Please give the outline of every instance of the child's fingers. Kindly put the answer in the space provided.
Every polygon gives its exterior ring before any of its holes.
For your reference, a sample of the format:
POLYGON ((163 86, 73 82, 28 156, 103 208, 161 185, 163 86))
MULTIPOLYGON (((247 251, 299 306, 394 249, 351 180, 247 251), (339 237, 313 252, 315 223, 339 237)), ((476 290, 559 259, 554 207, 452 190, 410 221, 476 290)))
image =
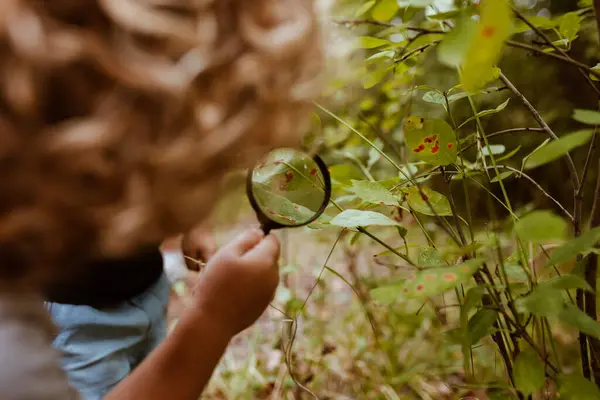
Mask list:
POLYGON ((280 244, 276 236, 272 235, 268 235, 268 236, 246 253, 243 257, 244 260, 251 263, 263 263, 267 262, 275 264, 279 257, 280 251, 280 244))
POLYGON ((226 251, 231 252, 237 256, 241 256, 256 246, 261 240, 265 236, 261 229, 252 229, 245 232, 237 237, 225 247, 226 251))

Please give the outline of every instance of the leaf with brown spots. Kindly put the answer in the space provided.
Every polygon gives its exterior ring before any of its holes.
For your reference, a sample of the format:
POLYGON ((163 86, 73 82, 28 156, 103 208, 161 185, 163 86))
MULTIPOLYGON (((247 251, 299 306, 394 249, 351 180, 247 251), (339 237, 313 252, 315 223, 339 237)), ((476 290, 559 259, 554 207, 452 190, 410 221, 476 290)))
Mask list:
POLYGON ((374 300, 380 304, 385 305, 391 304, 396 300, 401 298, 414 299, 436 296, 444 293, 460 284, 466 282, 481 266, 485 260, 483 259, 472 259, 456 266, 448 267, 430 268, 411 274, 403 283, 394 283, 382 286, 371 291, 371 295, 374 300))
POLYGON ((407 145, 411 152, 420 160, 435 165, 448 165, 454 163, 457 157, 457 149, 456 136, 449 124, 442 120, 426 119, 419 117, 413 116, 405 119, 403 127, 407 145))
POLYGON ((477 271, 484 261, 483 259, 473 259, 467 261, 462 264, 451 267, 429 268, 415 274, 414 279, 406 280, 401 292, 399 294, 407 298, 414 298, 429 297, 439 295, 466 281, 477 271))

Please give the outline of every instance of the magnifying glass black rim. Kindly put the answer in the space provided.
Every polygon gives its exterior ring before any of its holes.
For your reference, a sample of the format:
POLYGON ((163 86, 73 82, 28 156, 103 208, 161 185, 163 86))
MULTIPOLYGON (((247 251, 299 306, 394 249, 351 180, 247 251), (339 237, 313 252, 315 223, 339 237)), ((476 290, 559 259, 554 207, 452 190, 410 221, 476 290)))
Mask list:
MULTIPOLYGON (((286 225, 273 220, 264 213, 257 202, 252 191, 252 177, 256 166, 252 167, 248 172, 246 184, 246 193, 251 205, 258 217, 259 221, 262 225, 263 230, 267 233, 271 230, 275 229, 300 227, 305 226, 315 221, 318 217, 322 215, 328 205, 331 198, 331 181, 329 171, 325 163, 317 154, 312 157, 323 176, 324 182, 324 199, 319 209, 315 212, 314 216, 307 221, 298 224, 290 225, 286 225)), ((301 151, 290 149, 290 151, 294 151, 305 154, 301 151)))

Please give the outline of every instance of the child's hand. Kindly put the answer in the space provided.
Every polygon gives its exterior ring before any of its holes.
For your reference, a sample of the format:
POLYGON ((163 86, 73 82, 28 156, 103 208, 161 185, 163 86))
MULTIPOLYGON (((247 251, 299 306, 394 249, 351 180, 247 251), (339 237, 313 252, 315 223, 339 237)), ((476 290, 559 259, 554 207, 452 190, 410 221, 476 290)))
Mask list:
POLYGON ((200 270, 198 262, 207 262, 215 254, 217 247, 215 239, 210 229, 204 226, 198 226, 184 235, 181 242, 181 247, 185 258, 186 266, 191 270, 196 271, 200 270))
POLYGON ((255 229, 246 232, 235 239, 216 253, 209 262, 195 289, 195 299, 200 311, 209 315, 220 327, 233 335, 247 328, 257 320, 272 299, 279 281, 279 275, 277 263, 279 257, 280 245, 276 237, 272 235, 265 237, 262 231, 255 229))

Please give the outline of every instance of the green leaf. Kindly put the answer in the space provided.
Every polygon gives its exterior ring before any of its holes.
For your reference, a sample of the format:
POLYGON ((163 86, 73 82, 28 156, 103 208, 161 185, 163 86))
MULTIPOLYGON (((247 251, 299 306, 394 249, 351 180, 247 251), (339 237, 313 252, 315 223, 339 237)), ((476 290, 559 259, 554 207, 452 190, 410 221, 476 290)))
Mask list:
POLYGON ((561 400, 600 400, 600 389, 592 382, 580 375, 559 375, 558 380, 559 391, 561 400))
MULTIPOLYGON (((600 73, 600 62, 590 69, 597 72, 600 73)), ((599 81, 600 79, 595 75, 590 73, 589 76, 593 81, 599 81)))
POLYGON ((494 109, 484 110, 477 113, 476 116, 472 116, 463 122, 459 127, 459 128, 472 121, 476 119, 476 118, 480 118, 489 115, 495 114, 500 112, 505 109, 508 104, 510 99, 508 99, 502 103, 494 109))
POLYGON ((600 226, 585 233, 578 237, 571 240, 554 250, 546 266, 551 266, 569 261, 580 254, 588 251, 594 247, 600 239, 600 226))
POLYGON ((362 48, 366 49, 370 49, 382 46, 389 45, 389 41, 384 39, 377 38, 375 37, 366 36, 364 37, 360 37, 359 40, 360 43, 362 48))
POLYGON ((396 0, 380 0, 375 6, 372 11, 372 15, 373 19, 383 21, 388 21, 392 19, 392 18, 398 10, 398 5, 396 0))
POLYGON ((593 134, 593 130, 583 130, 565 135, 556 140, 550 141, 544 146, 534 151, 527 159, 524 165, 525 169, 532 169, 553 161, 559 158, 575 148, 581 146, 589 141, 593 134))
POLYGON ((520 150, 522 146, 520 144, 519 146, 507 154, 495 160, 498 162, 500 162, 509 159, 515 155, 520 150))
POLYGON ((351 210, 346 210, 333 218, 330 222, 331 225, 347 228, 354 228, 368 226, 396 226, 401 224, 380 213, 371 211, 351 210))
MULTIPOLYGON (((553 21, 545 17, 541 16, 534 16, 536 15, 527 17, 529 22, 533 24, 535 27, 543 29, 551 29, 556 26, 556 22, 553 21)), ((517 34, 529 31, 531 28, 527 24, 522 21, 517 21, 514 28, 513 33, 517 34)))
POLYGON ((508 277, 509 278, 515 281, 522 282, 527 282, 528 280, 528 276, 521 265, 517 264, 505 264, 504 267, 505 272, 508 277))
POLYGON ((448 33, 445 36, 438 46, 437 51, 438 59, 441 63, 451 67, 458 67, 462 65, 470 43, 476 32, 476 23, 469 15, 463 15, 458 19, 454 28, 448 33))
POLYGON ((571 42, 576 39, 578 34, 581 27, 581 17, 574 12, 570 12, 563 15, 560 21, 559 30, 562 36, 567 39, 571 42))
POLYGON ((352 191, 364 201, 374 204, 394 206, 398 206, 398 200, 385 188, 379 183, 367 181, 360 181, 352 180, 352 191))
POLYGON ((368 73, 363 79, 363 89, 369 89, 375 86, 381 82, 390 71, 392 69, 389 67, 388 67, 372 72, 368 73))
POLYGON ((519 301, 518 304, 525 310, 537 316, 544 317, 554 317, 560 314, 563 309, 564 309, 565 303, 560 291, 552 288, 544 288, 540 289, 536 287, 533 292, 519 301))
POLYGON ((600 125, 600 112, 592 110, 580 109, 575 109, 573 114, 573 118, 577 121, 585 124, 594 125, 600 125))
POLYGON ((430 119, 426 120, 422 117, 412 116, 405 119, 403 126, 407 145, 413 154, 422 161, 439 166, 451 164, 455 162, 457 155, 457 145, 456 136, 453 130, 449 124, 442 120, 430 119))
POLYGON ((420 8, 424 8, 429 6, 435 3, 435 0, 397 0, 398 6, 402 8, 412 6, 410 7, 420 8))
POLYGON ((375 3, 375 0, 370 0, 361 5, 356 11, 354 15, 355 18, 357 18, 363 15, 371 9, 375 3))
POLYGON ((488 309, 481 309, 470 318, 468 322, 467 328, 468 336, 467 340, 469 345, 473 345, 478 343, 482 338, 489 334, 490 329, 496 320, 498 316, 498 312, 488 309))
POLYGON ((388 58, 390 59, 394 58, 395 54, 396 54, 394 51, 390 50, 385 50, 372 55, 365 60, 365 61, 369 61, 376 60, 382 58, 388 58))
POLYGON ((545 371, 544 366, 536 352, 530 347, 519 353, 519 354, 515 360, 513 373, 515 386, 521 393, 527 397, 543 387, 545 380, 545 371))
POLYGON ((359 180, 363 179, 363 176, 359 170, 353 166, 348 164, 338 164, 330 167, 330 174, 332 183, 336 184, 347 185, 351 185, 352 180, 359 180))
POLYGON ((520 239, 538 244, 554 240, 563 240, 566 236, 568 225, 566 221, 562 218, 549 211, 541 210, 536 210, 523 217, 516 223, 514 228, 517 235, 520 239))
POLYGON ((570 303, 566 303, 564 308, 559 315, 560 320, 576 328, 581 332, 598 339, 600 339, 600 324, 595 320, 590 317, 576 306, 570 303))
POLYGON ((464 300, 464 304, 461 310, 461 313, 468 314, 470 310, 474 308, 481 303, 485 289, 481 286, 477 286, 470 289, 467 293, 464 300))
POLYGON ((509 38, 512 32, 513 22, 513 14, 510 6, 508 2, 504 0, 488 0, 480 2, 480 19, 477 25, 477 31, 470 43, 463 69, 461 80, 466 91, 471 92, 475 92, 480 89, 488 82, 493 79, 496 73, 494 69, 500 59, 505 40, 509 38))
POLYGON ((437 104, 445 106, 445 100, 444 96, 440 93, 436 91, 430 91, 425 93, 423 97, 423 101, 434 104, 437 104))
POLYGON ((423 194, 420 193, 417 187, 411 187, 406 191, 408 204, 412 210, 423 214, 432 216, 437 214, 439 216, 451 216, 452 214, 451 208, 448 199, 443 195, 424 186, 420 189, 422 189, 423 194), (429 204, 424 200, 428 200, 429 204))
POLYGON ((491 180, 492 183, 501 181, 513 175, 515 173, 512 171, 507 171, 499 174, 492 179, 491 180))
POLYGON ((443 293, 467 281, 481 266, 486 261, 483 259, 472 259, 460 264, 452 267, 430 268, 420 271, 414 274, 406 281, 401 291, 401 295, 406 298, 421 298, 435 296, 443 293))
POLYGON ((491 145, 482 147, 481 151, 481 155, 484 156, 497 155, 502 154, 505 152, 506 148, 504 145, 500 144, 498 145, 491 145))
POLYGON ((370 291, 371 298, 376 302, 382 305, 389 305, 398 299, 401 293, 404 284, 393 284, 375 288, 370 291))
POLYGON ((539 290, 561 290, 578 289, 582 289, 586 291, 592 291, 591 287, 585 280, 578 276, 570 274, 566 274, 561 276, 557 276, 550 279, 539 284, 536 289, 539 290))
POLYGON ((441 265, 441 260, 440 253, 437 249, 430 247, 425 247, 420 249, 419 254, 417 260, 417 265, 427 267, 432 267, 441 265))

